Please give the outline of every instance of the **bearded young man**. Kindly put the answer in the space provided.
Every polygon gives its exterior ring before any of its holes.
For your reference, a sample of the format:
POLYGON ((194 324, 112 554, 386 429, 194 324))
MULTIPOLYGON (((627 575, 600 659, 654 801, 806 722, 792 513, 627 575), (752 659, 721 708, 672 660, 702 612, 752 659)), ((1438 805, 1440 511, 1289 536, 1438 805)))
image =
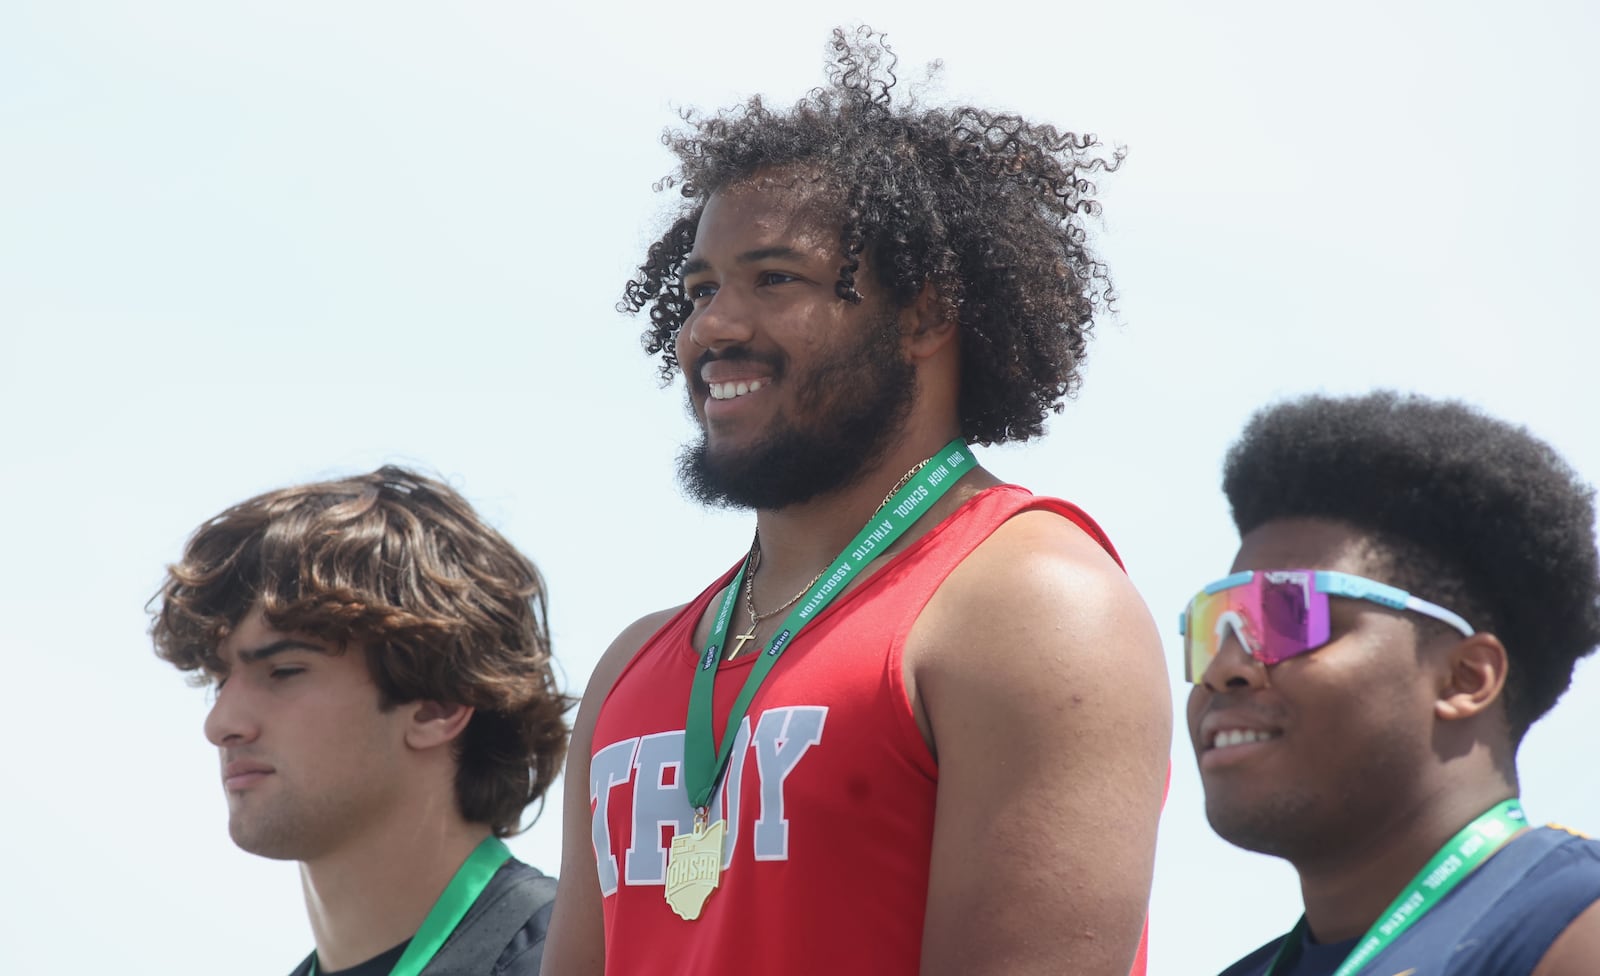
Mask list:
POLYGON ((1242 540, 1230 575, 1203 588, 1184 614, 1190 728, 1213 829, 1232 844, 1289 860, 1300 876, 1305 913, 1290 932, 1229 967, 1224 976, 1526 976, 1589 976, 1600 971, 1600 844, 1562 828, 1530 828, 1519 799, 1516 753, 1524 735, 1569 686, 1575 662, 1600 643, 1600 575, 1591 491, 1542 440, 1462 404, 1380 393, 1356 398, 1309 397, 1270 408, 1255 417, 1228 456, 1224 484, 1242 540))
POLYGON ((204 734, 218 748, 231 837, 244 851, 298 862, 316 949, 292 976, 536 976, 555 891, 554 881, 512 857, 501 839, 519 831, 524 808, 543 797, 566 751, 568 699, 556 690, 549 652, 543 582, 532 564, 447 486, 395 466, 371 474, 273 491, 233 506, 197 528, 156 599, 153 640, 160 657, 204 679, 215 692, 204 734))
POLYGON ((757 535, 748 554, 688 604, 646 617, 624 631, 597 666, 582 704, 567 772, 562 879, 546 963, 559 976, 608 973, 1123 974, 1143 971, 1142 938, 1169 747, 1171 708, 1156 630, 1103 533, 1076 507, 1005 484, 975 463, 965 445, 1030 439, 1073 387, 1106 272, 1082 245, 1099 143, 1006 115, 892 104, 893 57, 875 36, 836 34, 831 83, 786 112, 769 112, 757 98, 673 138, 686 205, 627 288, 626 307, 651 310, 647 347, 662 354, 664 375, 682 371, 703 437, 682 457, 683 482, 704 502, 755 509, 757 535))

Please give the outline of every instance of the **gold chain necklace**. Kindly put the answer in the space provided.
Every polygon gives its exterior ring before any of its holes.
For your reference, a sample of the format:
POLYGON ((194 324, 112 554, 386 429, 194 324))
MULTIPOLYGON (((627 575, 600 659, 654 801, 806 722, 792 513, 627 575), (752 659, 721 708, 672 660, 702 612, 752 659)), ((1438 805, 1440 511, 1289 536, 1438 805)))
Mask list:
MULTIPOLYGON (((820 579, 827 570, 827 565, 796 594, 775 609, 758 614, 753 605, 753 582, 762 557, 758 530, 754 537, 749 558, 750 568, 746 575, 743 591, 744 608, 751 622, 745 633, 734 635, 735 646, 728 656, 729 660, 739 654, 746 642, 755 639, 755 630, 760 623, 780 613, 799 601, 820 579)), ((908 482, 934 458, 930 457, 915 465, 902 476, 886 495, 876 510, 881 510, 908 482)))

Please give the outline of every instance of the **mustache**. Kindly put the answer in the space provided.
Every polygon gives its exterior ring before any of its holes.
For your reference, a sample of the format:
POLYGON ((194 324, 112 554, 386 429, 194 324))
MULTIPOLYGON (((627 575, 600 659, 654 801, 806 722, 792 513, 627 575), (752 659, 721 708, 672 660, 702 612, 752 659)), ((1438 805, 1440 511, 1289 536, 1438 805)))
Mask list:
POLYGON ((699 384, 702 368, 709 363, 718 361, 739 362, 756 362, 764 364, 771 368, 775 376, 782 373, 784 358, 779 355, 758 355, 746 346, 739 345, 720 350, 705 349, 695 359, 690 369, 685 370, 695 383, 699 384))

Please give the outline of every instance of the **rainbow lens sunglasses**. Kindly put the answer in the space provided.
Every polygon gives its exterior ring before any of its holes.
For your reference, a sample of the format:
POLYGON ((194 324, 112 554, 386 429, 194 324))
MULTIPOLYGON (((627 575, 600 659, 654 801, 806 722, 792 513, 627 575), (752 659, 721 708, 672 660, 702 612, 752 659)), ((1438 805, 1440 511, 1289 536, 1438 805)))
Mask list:
POLYGON ((1340 572, 1307 569, 1243 571, 1209 584, 1193 598, 1179 619, 1179 633, 1183 635, 1187 681, 1198 684, 1208 664, 1217 655, 1230 628, 1248 654, 1266 666, 1323 647, 1330 639, 1329 596, 1371 601, 1394 609, 1414 611, 1447 624, 1468 637, 1476 631, 1459 615, 1387 584, 1340 572))

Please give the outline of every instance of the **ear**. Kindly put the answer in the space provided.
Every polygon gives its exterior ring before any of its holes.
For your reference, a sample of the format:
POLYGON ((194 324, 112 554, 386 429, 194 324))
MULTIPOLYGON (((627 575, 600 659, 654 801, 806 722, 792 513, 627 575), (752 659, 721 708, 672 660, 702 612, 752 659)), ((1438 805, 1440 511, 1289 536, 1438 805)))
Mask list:
POLYGON ((900 313, 901 333, 909 356, 915 359, 926 359, 947 346, 956 336, 956 314, 939 286, 931 279, 925 283, 912 303, 900 313))
POLYGON ((1480 633, 1459 641, 1446 652, 1442 685, 1434 705, 1435 716, 1444 722, 1470 718, 1482 713, 1500 699, 1506 678, 1508 663, 1507 653, 1501 641, 1494 634, 1480 633))
POLYGON ((472 707, 464 705, 429 701, 417 701, 405 706, 410 712, 405 733, 405 742, 413 749, 421 751, 451 744, 462 734, 475 711, 472 707))

